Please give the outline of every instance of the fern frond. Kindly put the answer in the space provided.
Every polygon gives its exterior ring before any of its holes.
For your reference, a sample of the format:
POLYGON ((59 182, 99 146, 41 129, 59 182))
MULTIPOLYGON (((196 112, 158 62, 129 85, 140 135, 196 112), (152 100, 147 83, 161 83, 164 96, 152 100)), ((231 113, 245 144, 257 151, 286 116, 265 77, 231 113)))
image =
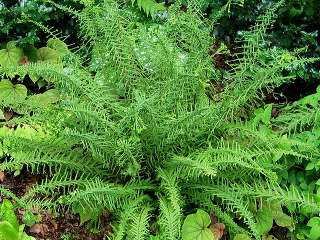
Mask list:
POLYGON ((180 234, 181 222, 181 212, 173 207, 169 201, 164 198, 160 198, 159 200, 160 216, 159 218, 160 232, 161 239, 170 240, 174 240, 179 239, 180 234))
POLYGON ((159 176, 161 179, 161 185, 165 190, 165 197, 159 197, 160 211, 161 212, 158 222, 159 220, 161 235, 164 239, 172 240, 175 239, 179 239, 182 220, 181 221, 182 216, 182 212, 181 207, 183 205, 179 190, 177 183, 177 178, 173 172, 163 171, 165 170, 159 170, 159 176))
POLYGON ((149 15, 153 18, 155 17, 156 13, 164 11, 165 9, 164 5, 160 3, 158 3, 154 0, 131 0, 132 5, 136 3, 141 11, 142 8, 143 10, 147 15, 148 17, 149 15))
MULTIPOLYGON (((136 198, 124 205, 120 214, 118 224, 114 227, 113 238, 115 240, 120 240, 124 239, 127 234, 129 227, 129 222, 133 215, 135 214, 139 214, 140 210, 141 210, 141 206, 144 206, 145 202, 145 201, 149 199, 144 195, 143 195, 136 198)), ((142 219, 146 220, 146 216, 142 219)), ((137 223, 140 224, 142 223, 137 223)))
POLYGON ((142 240, 147 239, 147 238, 149 234, 149 227, 150 213, 151 209, 149 206, 145 206, 140 210, 139 211, 134 213, 131 217, 132 222, 131 223, 129 227, 129 231, 128 236, 129 239, 138 240, 142 240))
POLYGON ((84 187, 71 192, 67 195, 61 197, 59 201, 67 205, 79 204, 82 207, 88 207, 92 210, 98 206, 101 208, 106 208, 112 210, 122 207, 127 204, 133 199, 139 195, 139 188, 143 187, 143 185, 140 187, 133 185, 131 186, 130 184, 123 186, 118 185, 104 182, 99 179, 91 179, 93 180, 88 180, 84 187))
POLYGON ((249 209, 249 200, 242 195, 234 191, 231 191, 230 185, 219 181, 219 184, 213 184, 205 186, 206 185, 189 185, 190 188, 198 189, 212 195, 212 197, 216 197, 222 200, 223 204, 227 207, 229 211, 239 214, 245 223, 248 225, 256 239, 260 239, 260 235, 257 229, 257 224, 253 214, 249 209))

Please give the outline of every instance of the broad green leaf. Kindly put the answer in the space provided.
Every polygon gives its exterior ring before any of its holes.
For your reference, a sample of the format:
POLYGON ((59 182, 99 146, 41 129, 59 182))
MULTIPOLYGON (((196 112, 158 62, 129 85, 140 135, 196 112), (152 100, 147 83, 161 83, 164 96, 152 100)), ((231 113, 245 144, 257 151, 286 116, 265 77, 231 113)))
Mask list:
POLYGON ((10 80, 5 79, 0 82, 0 102, 3 101, 3 102, 11 104, 16 102, 20 102, 24 100, 27 96, 27 89, 24 85, 20 84, 13 85, 10 80))
POLYGON ((188 215, 185 220, 182 227, 182 239, 185 240, 210 240, 214 239, 214 236, 211 230, 208 228, 211 223, 211 220, 209 214, 204 211, 200 209, 198 209, 196 213, 188 215))
POLYGON ((97 207, 96 209, 92 209, 88 207, 85 207, 85 203, 84 205, 83 203, 81 207, 80 204, 78 205, 73 206, 73 212, 79 214, 80 218, 80 224, 83 224, 88 221, 91 220, 94 222, 96 222, 101 214, 102 210, 101 208, 97 207))
POLYGON ((314 213, 314 209, 315 211, 314 207, 305 205, 303 206, 301 206, 300 209, 300 213, 306 216, 310 215, 308 214, 314 213))
POLYGON ((16 47, 14 42, 8 42, 6 48, 1 50, 0 51, 0 66, 5 67, 19 66, 21 60, 23 56, 23 50, 17 47, 16 47))
POLYGON ((40 78, 40 76, 35 73, 29 73, 29 76, 33 83, 36 83, 40 78))
POLYGON ((275 216, 274 215, 274 219, 277 225, 283 227, 287 227, 292 226, 293 222, 292 218, 284 213, 279 214, 275 216))
POLYGON ((320 239, 320 225, 319 225, 315 227, 312 227, 310 230, 309 238, 312 240, 316 240, 320 239))
POLYGON ((20 240, 24 234, 24 229, 25 225, 20 225, 18 229, 18 234, 19 238, 18 236, 19 240, 20 240))
POLYGON ((283 212, 282 208, 280 203, 276 202, 275 202, 270 206, 271 208, 273 218, 278 226, 285 227, 287 227, 292 226, 293 222, 292 218, 283 212))
POLYGON ((0 223, 0 240, 18 240, 19 238, 19 234, 18 229, 16 229, 7 221, 3 221, 1 222, 0 223))
POLYGON ((54 89, 50 89, 44 93, 31 96, 28 100, 30 104, 34 105, 38 105, 40 107, 44 107, 54 103, 58 101, 59 99, 59 94, 58 90, 54 89))
POLYGON ((320 217, 313 217, 308 221, 307 226, 312 227, 319 226, 320 228, 320 217))
POLYGON ((37 84, 39 88, 41 88, 47 85, 47 82, 43 79, 41 79, 37 81, 37 84))
POLYGON ((61 59, 60 60, 60 56, 59 52, 51 48, 47 47, 43 47, 39 49, 38 48, 37 55, 38 61, 48 62, 53 63, 59 63, 61 59))
POLYGON ((305 169, 305 170, 309 171, 314 169, 315 168, 315 164, 313 162, 309 162, 311 163, 308 163, 305 169))
POLYGON ((65 54, 69 53, 68 46, 62 41, 56 38, 53 38, 49 39, 47 43, 47 47, 48 47, 55 50, 61 54, 61 55, 65 55, 65 54))
POLYGON ((267 233, 271 230, 273 223, 273 219, 272 212, 269 208, 265 207, 258 210, 256 216, 257 224, 257 228, 260 234, 263 235, 267 233))
POLYGON ((268 104, 264 110, 263 114, 261 114, 261 121, 265 124, 269 124, 270 122, 271 117, 272 113, 272 106, 270 103, 269 106, 268 104))
POLYGON ((251 238, 246 234, 236 234, 234 238, 232 239, 235 240, 251 240, 251 238))
POLYGON ((18 231, 19 225, 17 218, 14 212, 14 207, 12 203, 9 200, 5 199, 1 205, 0 210, 0 218, 2 221, 6 221, 17 231, 18 231))

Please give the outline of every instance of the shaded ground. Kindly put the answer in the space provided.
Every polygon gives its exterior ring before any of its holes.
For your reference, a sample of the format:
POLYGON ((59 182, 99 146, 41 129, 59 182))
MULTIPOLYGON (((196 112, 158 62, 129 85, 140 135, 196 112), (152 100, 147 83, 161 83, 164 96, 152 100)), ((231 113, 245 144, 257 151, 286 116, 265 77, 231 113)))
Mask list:
MULTIPOLYGON (((63 209, 58 217, 46 212, 34 212, 40 216, 41 221, 31 227, 26 227, 25 230, 27 234, 34 237, 39 240, 60 240, 58 239, 67 240, 101 240, 106 239, 106 236, 110 234, 111 230, 110 222, 110 218, 108 214, 104 214, 101 218, 102 227, 99 233, 93 234, 87 229, 85 225, 81 225, 79 216, 73 214, 63 209), (71 238, 67 238, 68 235, 71 238)), ((42 179, 42 176, 37 176, 33 175, 28 172, 24 172, 17 176, 16 177, 11 174, 4 174, 0 171, 0 186, 6 188, 19 197, 23 196, 28 190, 40 180, 42 179)), ((24 209, 17 209, 16 213, 21 223, 24 212, 24 209)), ((0 194, 0 203, 6 198, 10 199, 10 197, 0 194)))

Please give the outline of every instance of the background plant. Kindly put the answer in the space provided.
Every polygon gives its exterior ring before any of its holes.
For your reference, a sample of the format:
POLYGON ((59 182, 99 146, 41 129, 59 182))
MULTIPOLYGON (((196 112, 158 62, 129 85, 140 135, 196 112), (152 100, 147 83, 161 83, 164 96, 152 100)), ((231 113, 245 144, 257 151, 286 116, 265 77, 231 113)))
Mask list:
MULTIPOLYGON (((166 6, 167 15, 161 19, 138 16, 132 2, 107 1, 96 3, 86 0, 81 12, 50 1, 53 6, 73 14, 79 23, 84 46, 90 50, 90 57, 84 63, 84 56, 77 52, 68 50, 64 44, 56 40, 63 53, 58 61, 39 61, 20 64, 1 65, 2 79, 0 83, 14 89, 23 87, 9 85, 10 76, 15 76, 44 79, 54 87, 56 100, 40 106, 26 104, 33 95, 26 93, 22 102, 17 98, 7 100, 5 96, 0 96, 2 107, 16 110, 20 107, 24 110, 19 117, 7 122, 0 132, 2 161, 0 170, 20 172, 23 167, 34 173, 47 174, 48 178, 29 191, 21 200, 29 205, 58 210, 61 205, 79 214, 82 222, 91 221, 92 226, 99 225, 99 217, 104 209, 108 209, 114 216, 113 239, 180 239, 182 222, 185 216, 199 208, 212 212, 224 223, 231 238, 241 237, 259 239, 267 237, 275 221, 276 225, 288 228, 293 236, 298 215, 306 213, 306 220, 319 214, 319 205, 316 187, 305 187, 310 183, 317 181, 316 177, 305 178, 305 184, 296 184, 285 175, 298 166, 304 170, 318 172, 318 120, 319 96, 318 92, 287 105, 275 104, 265 105, 265 98, 276 89, 293 81, 298 76, 287 72, 304 69, 319 59, 303 56, 302 50, 291 51, 278 47, 270 48, 266 41, 269 28, 274 24, 278 10, 282 8, 283 1, 278 2, 257 18, 255 26, 249 31, 244 31, 237 37, 238 49, 229 63, 230 69, 222 74, 220 69, 212 67, 212 58, 208 53, 215 39, 211 36, 217 20, 230 12, 228 2, 212 20, 205 18, 201 11, 203 6, 197 1, 190 1, 186 9, 182 8, 184 2, 178 1, 166 6)), ((310 221, 309 225, 311 229, 317 220, 310 221)))

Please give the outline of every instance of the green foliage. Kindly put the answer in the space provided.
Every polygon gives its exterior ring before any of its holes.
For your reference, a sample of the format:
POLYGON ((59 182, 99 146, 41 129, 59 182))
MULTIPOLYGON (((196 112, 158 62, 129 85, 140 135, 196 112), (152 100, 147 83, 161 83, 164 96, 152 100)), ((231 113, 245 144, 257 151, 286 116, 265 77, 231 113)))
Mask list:
POLYGON ((320 218, 318 217, 314 217, 310 219, 307 224, 308 227, 311 227, 309 235, 309 238, 313 240, 314 239, 319 239, 320 237, 320 218))
POLYGON ((3 69, 12 69, 13 71, 5 73, 5 70, 4 71, 1 76, 0 87, 0 108, 12 108, 18 113, 24 113, 33 111, 40 108, 43 108, 59 100, 59 92, 53 88, 43 93, 37 94, 30 94, 30 92, 25 85, 21 83, 13 84, 17 75, 19 75, 18 82, 22 82, 26 79, 30 79, 33 83, 37 83, 38 87, 40 88, 48 85, 48 79, 39 76, 35 73, 33 74, 29 74, 21 69, 21 72, 14 72, 13 67, 28 65, 37 62, 49 63, 56 64, 56 67, 62 67, 62 61, 63 57, 70 53, 66 45, 58 39, 50 38, 47 43, 48 47, 43 47, 38 49, 30 45, 26 48, 22 49, 15 46, 15 42, 11 42, 7 43, 7 48, 2 50, 6 55, 2 58, 3 62, 0 62, 0 65, 3 69))
POLYGON ((5 49, 0 50, 0 66, 6 67, 17 66, 19 65, 23 55, 23 53, 22 49, 16 47, 14 42, 8 42, 5 49))
POLYGON ((24 228, 24 225, 19 225, 17 218, 14 212, 14 207, 10 201, 5 199, 1 205, 0 208, 0 239, 5 240, 31 240, 36 239, 32 237, 23 232, 24 228))
POLYGON ((185 220, 182 227, 182 239, 185 240, 197 239, 198 240, 211 240, 215 237, 214 236, 212 232, 208 227, 210 226, 211 222, 211 220, 209 214, 200 209, 198 209, 196 213, 188 215, 185 220))
POLYGON ((236 236, 235 234, 234 240, 251 240, 251 238, 246 234, 237 234, 236 236))
POLYGON ((256 213, 256 218, 258 225, 257 223, 259 233, 262 235, 268 234, 273 225, 273 220, 278 226, 285 227, 289 227, 293 226, 293 222, 291 218, 282 211, 281 204, 277 203, 268 204, 262 203, 260 208, 256 213))
MULTIPOLYGON (((258 18, 255 26, 249 31, 242 32, 238 39, 239 48, 230 64, 231 70, 224 73, 222 78, 220 69, 212 68, 212 60, 208 52, 214 40, 212 36, 212 24, 200 14, 202 5, 197 1, 190 1, 187 9, 183 9, 179 0, 166 9, 168 16, 162 21, 138 18, 128 1, 80 1, 85 5, 82 11, 74 11, 66 6, 52 3, 56 7, 74 15, 80 25, 80 33, 84 42, 79 52, 70 51, 65 43, 56 39, 49 40, 46 47, 27 49, 32 62, 1 67, 1 86, 4 90, 0 96, 2 110, 11 109, 20 116, 6 122, 0 130, 0 152, 4 157, 0 167, 0 171, 11 171, 19 174, 24 167, 33 173, 46 174, 46 178, 22 197, 22 201, 31 206, 58 210, 61 205, 80 215, 82 223, 91 222, 92 226, 99 226, 100 215, 106 208, 114 217, 112 239, 156 239, 171 240, 195 238, 190 232, 195 226, 202 239, 212 238, 212 232, 208 228, 211 222, 208 214, 200 209, 196 214, 187 215, 196 208, 214 212, 225 224, 232 239, 259 239, 266 237, 274 224, 293 230, 295 213, 307 211, 308 218, 320 213, 319 202, 313 188, 304 188, 310 183, 287 184, 296 181, 284 175, 299 164, 316 174, 318 170, 319 148, 319 92, 286 106, 264 105, 264 98, 278 87, 291 82, 297 75, 286 75, 287 69, 300 69, 316 62, 318 58, 305 58, 294 52, 279 48, 269 48, 266 43, 267 30, 275 23, 278 10, 285 2, 279 1, 258 18), (21 83, 13 83, 15 75, 22 79, 29 78, 34 84, 42 80, 55 87, 37 95, 25 90, 21 83), (223 84, 223 89, 207 95, 209 84, 223 84), (278 118, 272 117, 275 107, 281 110, 278 118)), ((152 7, 159 4, 152 1, 136 1, 147 14, 156 14, 152 7)), ((228 1, 229 4, 243 5, 243 1, 228 1)))
MULTIPOLYGON (((39 0, 25 0, 21 1, 17 0, 0 0, 0 35, 1 41, 9 41, 13 39, 18 39, 18 44, 24 47, 30 45, 44 44, 45 35, 41 31, 41 29, 37 28, 33 23, 29 21, 31 19, 35 22, 46 25, 50 22, 51 26, 59 27, 60 31, 59 33, 64 36, 69 35, 69 37, 74 39, 75 31, 75 22, 69 18, 67 14, 56 9, 48 4, 47 1, 39 0), (66 25, 61 24, 61 22, 69 23, 66 25)), ((63 0, 58 2, 67 4, 74 8, 81 9, 81 5, 72 1, 67 1, 63 0)))
POLYGON ((4 103, 13 102, 22 102, 27 96, 27 89, 24 85, 20 84, 13 85, 9 80, 5 79, 0 82, 0 89, 1 91, 0 98, 4 103))
POLYGON ((143 9, 143 10, 146 14, 152 16, 150 17, 155 17, 157 13, 161 12, 165 10, 164 3, 158 3, 154 0, 131 0, 132 4, 137 4, 140 10, 143 9))

